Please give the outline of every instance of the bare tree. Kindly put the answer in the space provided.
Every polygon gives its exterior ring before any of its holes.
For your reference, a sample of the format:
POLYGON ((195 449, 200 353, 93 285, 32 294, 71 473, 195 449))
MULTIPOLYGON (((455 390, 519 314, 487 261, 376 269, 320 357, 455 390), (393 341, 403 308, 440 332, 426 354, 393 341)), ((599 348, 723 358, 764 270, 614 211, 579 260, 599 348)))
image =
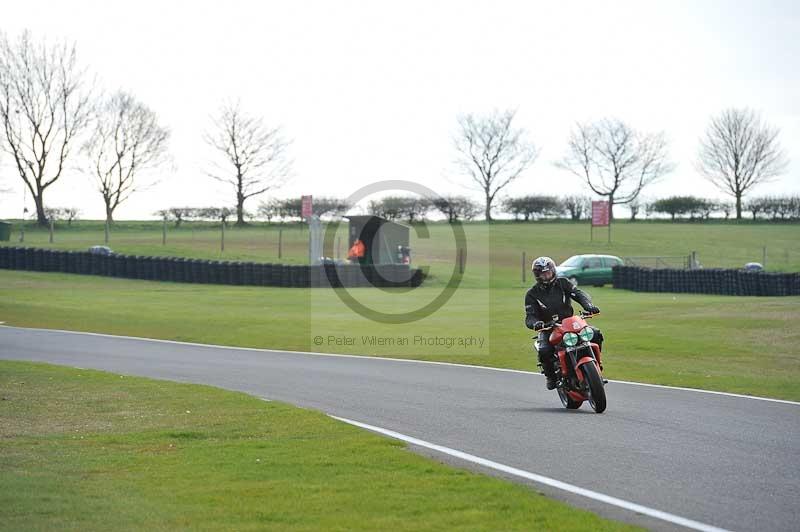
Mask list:
POLYGON ((565 210, 569 213, 571 220, 580 220, 585 214, 590 212, 591 208, 591 200, 589 197, 580 195, 570 195, 563 198, 562 203, 565 210))
POLYGON ((84 81, 85 71, 79 68, 75 45, 62 44, 49 47, 45 43, 35 44, 29 31, 25 32, 13 43, 4 34, 0 35, 0 124, 5 142, 0 144, 12 157, 21 178, 32 194, 36 207, 38 223, 45 226, 48 222, 45 211, 44 194, 46 189, 60 178, 76 137, 89 122, 89 94, 84 81))
POLYGON ((453 223, 459 220, 473 220, 480 212, 480 205, 468 198, 463 196, 443 196, 432 199, 433 206, 448 218, 448 223, 453 223))
POLYGON ((61 208, 62 214, 67 221, 70 227, 72 223, 81 213, 81 209, 74 207, 65 207, 61 208))
POLYGON ((370 201, 368 207, 368 211, 372 214, 392 220, 404 219, 411 223, 424 219, 425 215, 433 208, 432 202, 428 198, 417 196, 387 196, 377 200, 370 201))
POLYGON ((638 197, 627 204, 630 211, 630 220, 635 221, 637 216, 642 208, 642 207, 645 202, 642 202, 638 197))
POLYGON ((203 209, 188 207, 170 207, 172 208, 158 210, 154 214, 159 217, 164 221, 174 221, 177 229, 185 221, 195 218, 199 218, 203 209))
POLYGON ((605 119, 592 123, 578 123, 570 136, 566 156, 555 165, 569 171, 587 182, 588 186, 595 194, 609 198, 609 215, 613 220, 613 206, 633 202, 644 188, 672 170, 673 166, 668 159, 668 145, 663 133, 642 133, 634 130, 622 121, 615 119, 605 119))
POLYGON ((202 219, 207 219, 220 220, 223 225, 227 226, 228 224, 227 220, 235 213, 235 209, 231 209, 227 207, 207 207, 197 209, 197 216, 202 219))
POLYGON ((315 214, 321 217, 328 215, 333 217, 340 216, 347 212, 352 206, 346 200, 333 197, 314 197, 313 206, 314 215, 315 214))
POLYGON ((94 111, 94 130, 82 148, 87 160, 87 172, 92 175, 105 204, 107 222, 113 223, 113 214, 116 208, 133 194, 143 184, 136 178, 144 172, 154 169, 168 160, 167 146, 170 134, 169 130, 159 125, 154 112, 129 94, 120 91, 99 102, 94 111))
POLYGON ((517 111, 508 110, 483 116, 468 114, 458 118, 459 128, 454 141, 459 156, 456 163, 484 193, 485 201, 485 217, 488 222, 492 220, 491 214, 492 204, 498 192, 515 180, 531 165, 535 162, 538 152, 534 144, 527 139, 527 131, 522 128, 515 128, 511 125, 517 111))
POLYGON ((779 130, 764 123, 758 114, 749 109, 739 109, 731 108, 712 118, 700 145, 697 166, 700 173, 723 192, 735 198, 736 219, 741 219, 743 195, 751 188, 783 173, 788 165, 788 161, 777 140, 779 130))
POLYGON ((302 200, 299 196, 293 198, 283 199, 273 198, 266 202, 261 202, 257 210, 258 215, 267 218, 269 222, 274 217, 284 221, 288 219, 298 219, 302 221, 302 200))
POLYGON ((560 215, 564 209, 562 202, 554 196, 534 195, 526 195, 526 196, 507 198, 502 202, 504 212, 514 215, 516 221, 520 215, 523 216, 524 221, 528 221, 532 218, 560 215))
POLYGON ((213 162, 214 170, 207 174, 219 181, 233 185, 236 196, 236 225, 244 225, 244 202, 249 198, 281 186, 289 176, 291 164, 286 154, 290 142, 285 139, 280 126, 272 128, 266 126, 262 119, 245 114, 237 104, 223 104, 218 113, 213 119, 213 131, 204 135, 204 140, 217 151, 221 158, 221 162, 213 162))
POLYGON ((61 208, 57 207, 45 207, 45 213, 49 221, 51 220, 55 221, 61 219, 63 212, 61 208))

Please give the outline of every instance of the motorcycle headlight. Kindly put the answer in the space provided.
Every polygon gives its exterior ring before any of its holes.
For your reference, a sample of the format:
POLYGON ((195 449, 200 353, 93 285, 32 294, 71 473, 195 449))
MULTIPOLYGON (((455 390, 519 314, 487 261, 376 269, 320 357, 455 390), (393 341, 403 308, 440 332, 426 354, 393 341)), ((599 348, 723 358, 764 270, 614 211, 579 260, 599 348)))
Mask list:
POLYGON ((564 334, 563 338, 563 342, 567 347, 571 347, 577 345, 579 338, 577 333, 569 332, 564 334))
POLYGON ((587 326, 582 329, 579 333, 580 339, 583 341, 587 342, 591 341, 594 335, 594 332, 592 328, 587 326))

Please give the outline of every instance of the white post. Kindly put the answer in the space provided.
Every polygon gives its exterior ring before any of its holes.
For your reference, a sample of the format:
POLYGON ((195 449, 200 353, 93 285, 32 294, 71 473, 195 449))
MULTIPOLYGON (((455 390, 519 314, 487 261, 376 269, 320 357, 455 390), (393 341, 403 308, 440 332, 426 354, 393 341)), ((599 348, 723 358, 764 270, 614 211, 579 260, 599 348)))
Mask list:
POLYGON ((521 263, 522 269, 521 271, 522 275, 522 283, 525 284, 526 282, 526 253, 524 250, 522 253, 522 265, 521 263))

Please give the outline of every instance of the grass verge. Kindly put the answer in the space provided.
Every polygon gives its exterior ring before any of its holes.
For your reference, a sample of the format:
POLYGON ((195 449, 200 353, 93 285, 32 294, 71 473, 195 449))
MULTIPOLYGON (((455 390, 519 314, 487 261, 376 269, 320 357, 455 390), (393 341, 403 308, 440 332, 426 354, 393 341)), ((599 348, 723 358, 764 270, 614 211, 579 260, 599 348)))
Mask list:
POLYGON ((0 530, 418 530, 630 530, 634 529, 550 500, 525 487, 445 466, 407 451, 403 443, 370 434, 317 413, 206 386, 189 385, 39 364, 3 361, 0 370, 0 530))
MULTIPOLYGON (((410 358, 530 370, 537 370, 529 332, 523 325, 523 288, 487 289, 462 289, 441 309, 425 319, 404 325, 380 324, 353 314, 328 290, 189 285, 58 274, 0 271, 0 320, 10 325, 77 330, 224 345, 410 358), (480 337, 486 345, 473 347, 414 345, 414 336, 480 337), (408 345, 376 345, 364 340, 373 338, 409 338, 408 345), (354 340, 349 346, 326 341, 331 334, 336 338, 346 335, 354 340), (324 339, 320 346, 311 342, 316 335, 324 339)), ((800 331, 795 324, 800 297, 769 298, 640 293, 608 288, 589 289, 603 313, 592 322, 606 334, 606 376, 610 378, 717 390, 800 401, 800 331)), ((362 289, 358 296, 369 306, 395 306, 405 298, 427 299, 437 289, 424 287, 402 295, 376 290, 362 289)))
MULTIPOLYGON (((574 254, 599 253, 638 258, 635 262, 651 267, 657 262, 643 257, 678 257, 665 262, 675 267, 682 267, 683 259, 694 250, 704 267, 740 268, 749 261, 764 262, 768 271, 800 271, 800 223, 744 223, 726 222, 700 223, 638 222, 614 221, 610 243, 604 229, 596 229, 592 240, 588 222, 468 222, 463 225, 467 248, 466 269, 462 286, 502 288, 521 282, 522 252, 530 260, 539 255, 549 255, 559 263, 574 254)), ((162 223, 122 221, 114 225, 108 245, 116 252, 129 255, 186 257, 221 260, 303 264, 308 262, 308 228, 302 224, 255 224, 244 227, 231 227, 225 231, 225 246, 222 252, 220 227, 198 222, 187 223, 178 228, 169 227, 166 242, 162 244, 162 223)), ((410 230, 413 265, 429 266, 431 275, 425 282, 429 285, 445 285, 457 257, 452 226, 441 222, 429 222, 424 226, 415 226, 410 230)), ((55 249, 86 250, 89 246, 104 243, 104 224, 87 221, 57 228, 51 244, 48 230, 34 225, 26 226, 24 243, 18 243, 20 225, 16 223, 11 242, 0 242, 0 246, 28 246, 55 249)), ((347 225, 342 223, 327 252, 331 257, 344 258, 348 242, 347 225)))

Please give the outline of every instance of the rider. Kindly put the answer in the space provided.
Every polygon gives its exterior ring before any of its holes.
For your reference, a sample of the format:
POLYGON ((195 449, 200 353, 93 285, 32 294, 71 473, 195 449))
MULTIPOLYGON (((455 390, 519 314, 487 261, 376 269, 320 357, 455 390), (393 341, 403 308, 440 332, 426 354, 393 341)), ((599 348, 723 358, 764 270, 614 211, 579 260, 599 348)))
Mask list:
MULTIPOLYGON (((551 258, 544 256, 534 260, 531 267, 536 283, 527 292, 525 296, 526 326, 539 333, 537 344, 538 357, 546 377, 546 386, 549 391, 556 387, 555 368, 555 347, 549 343, 549 332, 542 330, 547 322, 560 321, 575 314, 570 301, 575 300, 588 312, 594 314, 599 312, 598 307, 593 304, 589 295, 577 288, 575 284, 565 277, 557 277, 556 266, 551 258)), ((602 348, 603 336, 599 330, 593 327, 595 332, 594 341, 602 348)))

